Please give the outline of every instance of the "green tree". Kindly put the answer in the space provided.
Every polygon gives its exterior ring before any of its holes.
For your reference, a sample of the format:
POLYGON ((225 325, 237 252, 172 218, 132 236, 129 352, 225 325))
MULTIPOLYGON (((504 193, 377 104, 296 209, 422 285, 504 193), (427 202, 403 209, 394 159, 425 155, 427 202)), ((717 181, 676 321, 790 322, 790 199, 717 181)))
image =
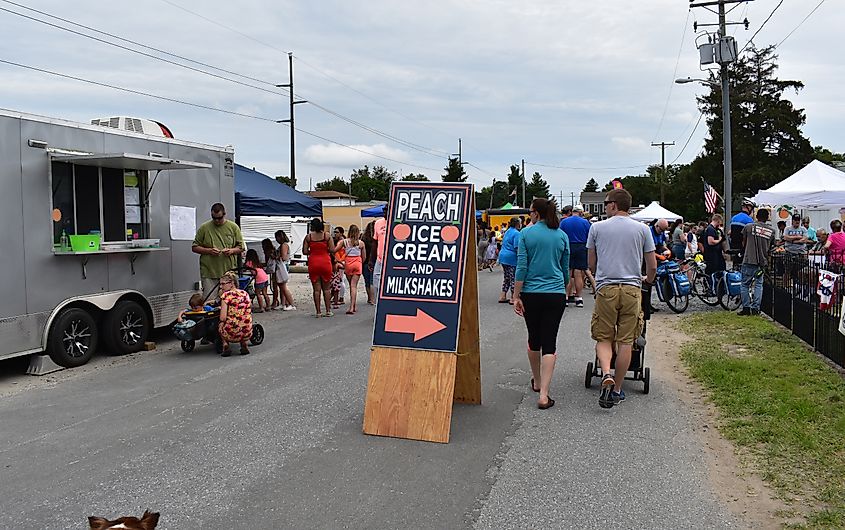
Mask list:
POLYGON ((582 191, 585 192, 598 192, 599 190, 599 186, 597 182, 594 178, 590 178, 588 182, 586 184, 582 191))
POLYGON ((428 177, 423 174, 412 174, 412 173, 402 177, 400 180, 402 181, 409 182, 419 181, 420 182, 427 182, 429 181, 428 177))
POLYGON ((457 158, 452 158, 450 157, 446 168, 443 169, 447 172, 442 177, 442 182, 464 182, 468 179, 462 165, 457 158))
POLYGON ((527 200, 531 200, 534 198, 549 198, 550 194, 549 184, 544 180, 539 172, 534 172, 531 180, 526 187, 526 196, 527 200))
POLYGON ((344 193, 349 193, 349 183, 343 179, 339 177, 335 176, 330 180, 319 182, 314 186, 317 191, 334 191, 344 193))
POLYGON ((294 189, 296 189, 296 187, 297 181, 295 177, 292 178, 288 176, 276 176, 275 179, 280 182, 294 189))
POLYGON ((816 146, 814 149, 813 159, 814 158, 818 160, 829 165, 832 165, 836 163, 841 163, 845 162, 845 154, 835 153, 821 146, 816 146))
MULTIPOLYGON (((796 80, 781 80, 776 78, 777 62, 774 45, 762 49, 750 48, 748 53, 730 66, 730 101, 733 174, 733 198, 752 195, 780 181, 808 163, 813 157, 814 151, 809 141, 800 130, 807 119, 803 110, 795 108, 791 102, 783 97, 787 90, 800 91, 805 85, 796 80)), ((692 173, 688 176, 694 181, 704 177, 721 193, 723 152, 722 145, 722 101, 720 88, 715 84, 707 94, 698 98, 699 108, 706 115, 709 134, 705 141, 704 151, 692 164, 692 173)))
POLYGON ((390 186, 397 176, 396 172, 392 172, 381 166, 375 166, 372 170, 366 165, 361 168, 354 171, 351 175, 351 184, 352 194, 359 200, 367 202, 370 201, 383 201, 388 199, 390 186))

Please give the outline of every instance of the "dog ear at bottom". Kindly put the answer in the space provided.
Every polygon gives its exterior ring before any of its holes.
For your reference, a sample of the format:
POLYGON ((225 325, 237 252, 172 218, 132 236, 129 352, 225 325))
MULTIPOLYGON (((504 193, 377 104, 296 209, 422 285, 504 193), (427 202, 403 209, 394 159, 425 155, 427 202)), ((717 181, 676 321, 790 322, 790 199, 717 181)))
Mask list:
POLYGON ((145 530, 151 530, 155 529, 158 523, 160 515, 158 512, 153 512, 145 511, 141 519, 141 523, 145 530))
POLYGON ((90 516, 88 517, 89 525, 90 530, 102 530, 108 528, 110 522, 106 519, 101 517, 90 516))

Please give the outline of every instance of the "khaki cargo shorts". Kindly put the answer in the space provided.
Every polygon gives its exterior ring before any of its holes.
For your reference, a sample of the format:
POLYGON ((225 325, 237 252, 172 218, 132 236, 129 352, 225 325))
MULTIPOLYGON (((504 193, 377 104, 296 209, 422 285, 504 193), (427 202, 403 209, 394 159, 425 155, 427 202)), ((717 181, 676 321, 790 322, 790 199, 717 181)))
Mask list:
POLYGON ((624 344, 632 344, 641 333, 643 328, 643 316, 641 304, 642 293, 638 286, 613 284, 604 286, 597 292, 595 305, 591 321, 591 334, 594 341, 601 342, 618 342, 624 344))

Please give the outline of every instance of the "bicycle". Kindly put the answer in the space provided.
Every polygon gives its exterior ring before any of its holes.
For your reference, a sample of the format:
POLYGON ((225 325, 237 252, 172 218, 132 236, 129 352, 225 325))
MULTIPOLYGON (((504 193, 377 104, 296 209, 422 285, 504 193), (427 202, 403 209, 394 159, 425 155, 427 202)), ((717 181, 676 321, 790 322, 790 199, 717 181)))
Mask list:
POLYGON ((681 271, 686 272, 692 270, 693 276, 691 282, 691 287, 692 293, 708 306, 713 307, 719 304, 719 297, 715 288, 711 275, 706 273, 706 264, 702 261, 691 258, 686 258, 681 264, 681 271))
POLYGON ((691 288, 690 283, 685 273, 681 272, 679 264, 674 261, 667 261, 658 265, 655 281, 655 286, 657 290, 658 299, 666 304, 674 313, 682 313, 688 308, 689 300, 689 295, 691 288))
MULTIPOLYGON (((711 307, 719 305, 725 310, 733 311, 739 308, 742 303, 741 295, 742 285, 742 277, 737 263, 733 263, 731 270, 717 271, 708 275, 705 262, 688 259, 681 263, 693 269, 692 291, 702 302, 711 307)), ((733 250, 727 253, 732 254, 733 250)))

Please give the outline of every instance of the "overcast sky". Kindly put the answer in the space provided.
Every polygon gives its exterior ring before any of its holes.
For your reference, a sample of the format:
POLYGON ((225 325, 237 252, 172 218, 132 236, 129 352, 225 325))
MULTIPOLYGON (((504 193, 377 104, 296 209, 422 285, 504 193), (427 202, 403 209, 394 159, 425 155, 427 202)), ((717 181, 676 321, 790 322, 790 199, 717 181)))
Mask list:
MULTIPOLYGON (((649 163, 660 163, 660 151, 651 142, 676 142, 666 151, 667 162, 689 163, 703 146, 704 123, 691 135, 697 116, 695 94, 705 89, 698 85, 672 85, 674 77, 701 77, 692 23, 715 23, 717 16, 699 7, 689 12, 687 0, 619 2, 477 0, 405 2, 374 0, 362 3, 323 0, 297 1, 142 0, 133 2, 15 0, 19 4, 255 79, 237 78, 264 91, 214 78, 76 35, 0 10, 0 59, 261 118, 241 117, 125 93, 0 63, 0 107, 83 122, 95 117, 126 116, 149 118, 165 123, 178 138, 217 145, 234 145, 237 162, 272 175, 289 174, 289 127, 272 121, 289 117, 287 96, 273 94, 272 84, 288 83, 287 51, 294 52, 295 93, 312 103, 296 105, 296 163, 299 190, 336 175, 346 178, 363 163, 439 179, 449 153, 457 153, 459 137, 463 139, 463 157, 471 182, 486 186, 524 158, 528 175, 538 170, 550 183, 553 194, 578 192, 591 176, 603 184, 615 176, 641 173, 649 163), (358 123, 354 125, 322 109, 358 123)), ((787 96, 808 114, 804 132, 814 144, 845 152, 842 54, 831 45, 845 21, 837 2, 826 1, 779 48, 779 77, 804 81, 806 89, 787 96)), ((819 2, 815 0, 785 0, 754 40, 760 46, 781 42, 819 2)), ((775 8, 780 0, 758 0, 738 5, 728 18, 750 21, 750 30, 732 27, 741 48, 775 8)), ((0 7, 88 33, 79 28, 0 0, 0 7)))

